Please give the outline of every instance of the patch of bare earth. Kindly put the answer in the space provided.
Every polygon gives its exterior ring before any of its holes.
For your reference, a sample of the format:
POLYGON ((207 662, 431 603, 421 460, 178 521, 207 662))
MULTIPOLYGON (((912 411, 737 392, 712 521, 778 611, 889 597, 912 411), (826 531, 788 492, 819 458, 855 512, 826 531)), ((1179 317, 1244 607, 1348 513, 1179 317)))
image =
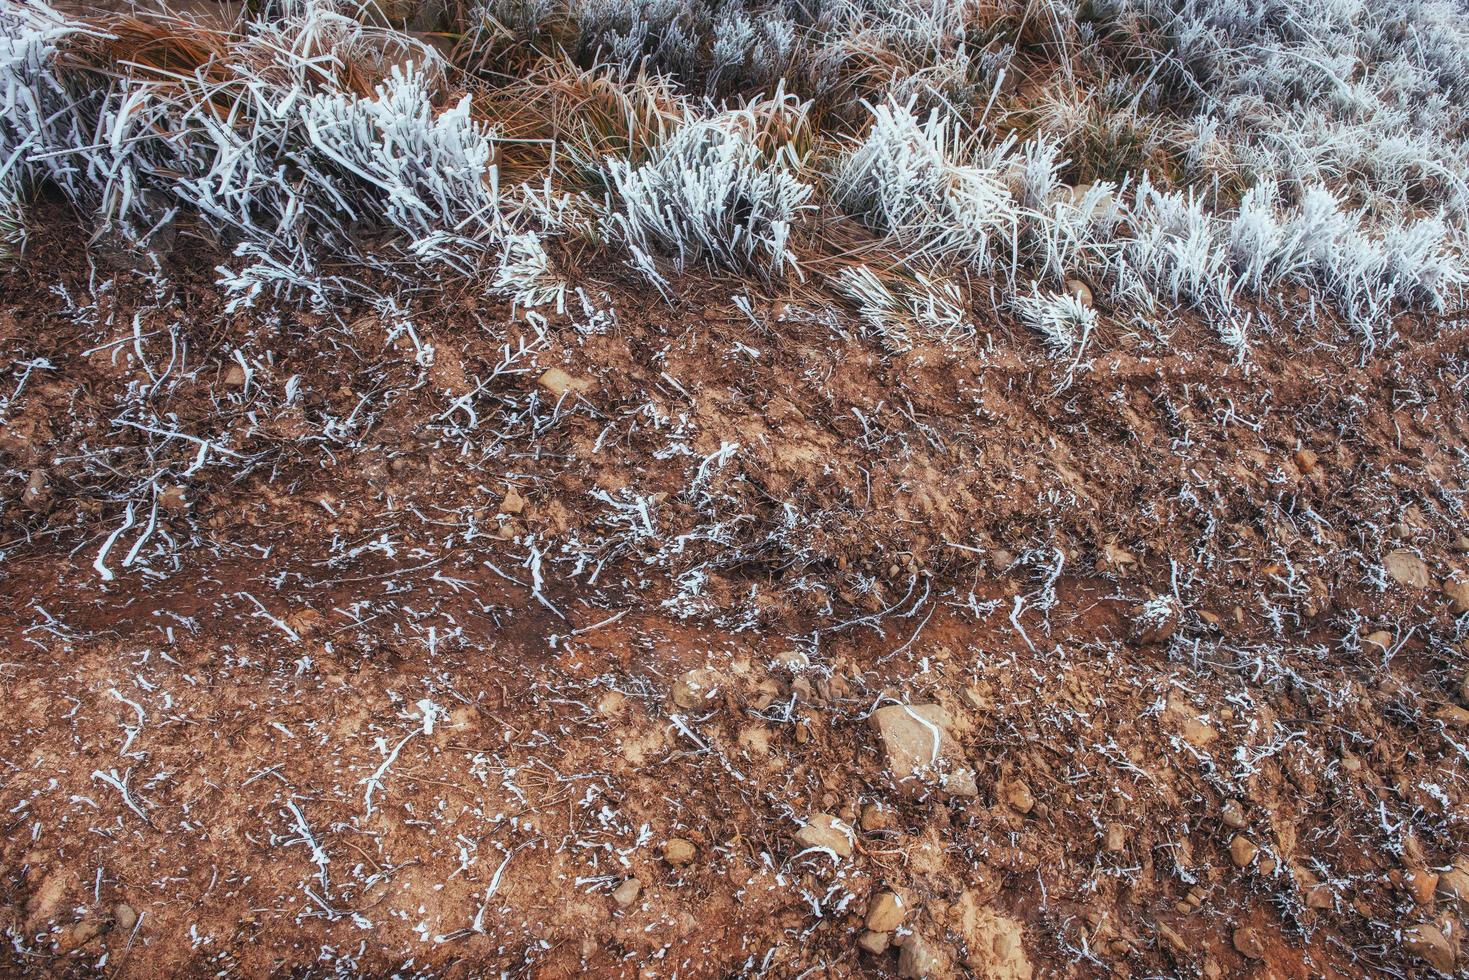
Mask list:
POLYGON ((0 631, 3 968, 12 975, 558 975, 725 976, 1341 975, 1456 969, 1469 866, 1464 572, 1468 365, 1462 324, 1403 321, 1400 344, 1364 363, 1327 325, 1280 314, 1242 366, 1198 323, 1163 338, 1108 328, 1068 390, 1033 338, 1001 322, 976 349, 890 351, 797 294, 729 305, 730 283, 691 284, 673 307, 625 287, 614 267, 582 272, 592 307, 533 326, 471 292, 422 298, 404 317, 371 310, 225 313, 201 246, 182 236, 164 280, 122 261, 90 262, 69 219, 51 214, 24 267, 0 283, 0 631))

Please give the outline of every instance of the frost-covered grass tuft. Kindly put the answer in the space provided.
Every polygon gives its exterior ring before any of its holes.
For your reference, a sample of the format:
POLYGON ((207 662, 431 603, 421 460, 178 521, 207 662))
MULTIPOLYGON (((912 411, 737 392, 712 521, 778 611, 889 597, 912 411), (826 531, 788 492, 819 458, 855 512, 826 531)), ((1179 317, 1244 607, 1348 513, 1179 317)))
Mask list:
POLYGON ((1210 0, 999 0, 981 5, 964 0, 489 0, 464 9, 455 64, 409 34, 369 26, 334 0, 288 0, 272 15, 209 31, 182 19, 71 20, 39 4, 0 7, 0 168, 21 187, 48 184, 137 241, 178 215, 202 217, 237 253, 223 280, 241 302, 294 293, 324 304, 332 290, 360 288, 350 274, 327 275, 325 259, 404 283, 467 276, 521 307, 562 306, 566 286, 557 271, 558 237, 626 261, 669 294, 668 276, 708 266, 773 282, 807 265, 858 309, 889 347, 902 347, 907 330, 967 343, 976 308, 1015 312, 1060 351, 1082 344, 1099 314, 1063 310, 1068 279, 1087 281, 1105 313, 1166 318, 1182 307, 1204 311, 1239 359, 1249 338, 1275 332, 1274 298, 1306 289, 1312 311, 1334 309, 1369 350, 1392 339, 1394 318, 1407 310, 1441 312, 1463 304, 1469 231, 1469 11, 1443 0, 1311 0, 1285 7, 1210 0))
POLYGON ((964 296, 957 284, 951 280, 922 272, 905 273, 894 271, 881 277, 865 264, 844 268, 832 278, 837 291, 854 305, 871 333, 879 337, 887 351, 898 352, 910 349, 914 343, 913 328, 918 328, 925 337, 951 342, 974 337, 976 330, 965 304, 964 296))
POLYGON ((839 163, 831 179, 830 196, 839 207, 871 229, 888 236, 909 253, 933 260, 987 264, 991 240, 1012 234, 1016 219, 1014 202, 994 171, 971 162, 973 151, 969 141, 962 138, 956 122, 935 108, 921 121, 908 105, 884 104, 870 108, 872 120, 866 135, 839 163))
MULTIPOLYGON (((375 32, 325 7, 307 4, 276 24, 253 23, 245 34, 214 45, 195 65, 145 71, 131 63, 114 66, 87 60, 95 46, 119 43, 119 35, 63 22, 41 9, 6 13, 7 45, 0 52, 0 80, 7 110, 0 126, 0 154, 29 179, 46 179, 124 234, 139 238, 181 208, 198 213, 232 236, 251 266, 226 278, 249 302, 263 292, 292 293, 316 275, 319 258, 362 258, 363 231, 398 232, 395 262, 423 260, 471 273, 483 252, 497 254, 507 237, 535 230, 516 226, 532 194, 500 188, 494 127, 472 115, 468 95, 442 111, 431 108, 446 68, 434 52, 392 32, 375 32), (381 80, 363 92, 362 70, 375 65, 381 80), (380 60, 394 50, 405 56, 391 64, 380 60), (320 45, 333 54, 311 54, 320 45)), ((160 39, 188 29, 187 24, 168 22, 157 28, 160 39)))
POLYGON ((25 207, 20 189, 13 178, 0 177, 0 268, 11 266, 19 259, 24 251, 27 239, 27 232, 25 207))
POLYGON ((1021 321, 1039 335, 1048 352, 1055 357, 1075 360, 1080 358, 1097 323, 1097 314, 1073 294, 1044 292, 1036 288, 1027 296, 1016 296, 1014 306, 1021 321))
POLYGON ((774 279, 797 262, 789 244, 792 227, 806 208, 813 189, 798 177, 799 162, 790 143, 767 150, 760 142, 760 121, 755 111, 745 109, 684 121, 638 165, 623 158, 608 158, 604 169, 611 192, 606 223, 610 235, 630 248, 636 266, 661 280, 652 263, 654 254, 670 257, 677 272, 704 258, 724 267, 774 279))

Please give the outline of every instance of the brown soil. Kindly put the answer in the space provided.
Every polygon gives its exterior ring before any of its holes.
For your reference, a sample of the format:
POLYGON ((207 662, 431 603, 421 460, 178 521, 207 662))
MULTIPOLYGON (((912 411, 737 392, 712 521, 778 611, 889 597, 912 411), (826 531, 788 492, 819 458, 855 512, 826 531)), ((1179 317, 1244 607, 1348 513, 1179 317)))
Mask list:
POLYGON ((830 976, 896 974, 899 954, 856 945, 871 896, 891 888, 908 900, 904 926, 955 975, 1354 975, 1427 970, 1424 956, 1457 956, 1460 908, 1446 888, 1469 849, 1464 636, 1443 587, 1469 566, 1464 497, 1469 485, 1469 348, 1463 323, 1402 319, 1399 344, 1365 361, 1334 322, 1277 309, 1242 366, 1197 322, 1162 338, 1114 318, 1071 385, 1025 331, 1000 322, 972 350, 929 344, 894 353, 809 295, 750 297, 748 315, 730 302, 741 283, 691 280, 674 306, 628 286, 614 266, 577 271, 592 305, 610 313, 550 316, 542 343, 528 320, 464 287, 421 294, 398 315, 363 309, 227 313, 213 283, 214 247, 181 232, 163 274, 56 211, 42 213, 25 266, 0 281, 0 675, 3 967, 9 975, 830 976), (945 705, 959 762, 976 772, 977 797, 894 783, 868 715, 893 701, 945 705), (817 812, 856 826, 851 857, 808 851, 794 835, 817 812), (679 677, 706 667, 717 693, 691 710, 672 699, 679 677), (576 385, 559 399, 537 380, 553 366, 576 385), (681 867, 663 859, 675 837, 696 849, 681 867), (630 905, 612 897, 628 877, 641 883, 630 905))

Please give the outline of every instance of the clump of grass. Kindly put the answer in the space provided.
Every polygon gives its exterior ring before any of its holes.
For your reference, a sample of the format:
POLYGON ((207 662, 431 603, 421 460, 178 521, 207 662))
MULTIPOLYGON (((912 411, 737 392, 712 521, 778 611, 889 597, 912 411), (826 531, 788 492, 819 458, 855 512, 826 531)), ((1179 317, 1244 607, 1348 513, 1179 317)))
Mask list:
POLYGON ((994 169, 975 164, 972 144, 963 138, 953 120, 934 110, 921 120, 913 115, 910 105, 885 104, 870 107, 872 122, 867 134, 838 163, 829 182, 833 202, 868 228, 888 237, 893 243, 924 260, 985 264, 993 238, 1009 234, 1016 222, 1015 203, 994 169))
MULTIPOLYGON (((797 264, 789 243, 793 226, 807 206, 813 189, 799 178, 800 160, 790 143, 762 147, 761 136, 769 130, 768 113, 749 108, 684 120, 638 164, 623 157, 609 157, 605 163, 606 182, 611 189, 606 226, 610 237, 624 244, 632 253, 635 266, 660 283, 653 256, 668 256, 679 273, 695 260, 706 259, 725 268, 774 279, 797 264)), ((800 106, 786 106, 785 110, 800 113, 800 106)))

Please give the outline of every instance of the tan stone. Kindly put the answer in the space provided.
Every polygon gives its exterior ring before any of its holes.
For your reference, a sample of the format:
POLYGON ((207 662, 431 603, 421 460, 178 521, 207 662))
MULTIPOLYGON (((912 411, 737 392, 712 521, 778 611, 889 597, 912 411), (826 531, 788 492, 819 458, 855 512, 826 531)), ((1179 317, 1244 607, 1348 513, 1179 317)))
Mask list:
POLYGON ((1035 806, 1034 796, 1027 782, 1020 779, 1006 781, 1003 788, 1003 794, 1005 802, 1018 812, 1022 814, 1029 814, 1035 806))
POLYGON ((1241 868, 1248 867, 1255 859, 1259 852, 1258 846, 1241 834, 1233 838, 1230 845, 1231 859, 1235 866, 1241 868))
POLYGON ((1426 962, 1434 969, 1444 973, 1449 973, 1454 969, 1455 955, 1454 948, 1442 931, 1435 924, 1423 923, 1403 931, 1402 943, 1405 950, 1412 955, 1426 962))
POLYGON ((1438 874, 1426 869, 1416 869, 1408 872, 1404 875, 1404 884, 1407 890, 1417 904, 1423 906, 1431 905, 1434 901, 1440 878, 1438 874))
POLYGON ((889 948, 891 937, 887 932, 876 932, 866 929, 859 937, 857 942, 860 948, 873 955, 881 955, 889 948))
POLYGON ((921 980, 921 978, 945 978, 953 975, 952 968, 947 959, 938 949, 918 934, 914 933, 906 937, 901 945, 898 962, 898 976, 907 980, 921 980))
POLYGON ((1451 608, 1455 616, 1460 616, 1469 613, 1469 579, 1456 579, 1445 583, 1443 587, 1444 593, 1449 600, 1451 608))
POLYGON ((621 883, 612 893, 613 900, 620 906, 626 908, 632 905, 638 899, 641 889, 641 882, 635 878, 629 878, 621 883))
POLYGON ((589 383, 583 379, 574 378, 562 369, 553 367, 544 372, 539 378, 537 383, 551 394, 559 398, 572 393, 581 393, 589 389, 589 383))
POLYGON ((829 851, 841 858, 848 858, 852 856, 854 848, 854 836, 852 828, 838 817, 825 813, 816 813, 800 829, 795 836, 804 849, 821 849, 829 851))
POLYGON ((948 748, 945 735, 950 723, 948 713, 938 704, 916 704, 912 705, 888 705, 874 712, 870 721, 878 734, 889 769, 899 779, 910 777, 920 770, 935 766, 948 748))
POLYGON ((902 924, 907 912, 906 905, 897 893, 890 891, 884 891, 874 896, 869 904, 865 925, 868 930, 883 933, 890 932, 902 924))
POLYGON ((1240 954, 1248 959, 1259 960, 1264 958, 1265 948, 1263 941, 1255 929, 1245 926, 1236 929, 1232 936, 1232 942, 1234 947, 1240 954))
POLYGON ((1090 308, 1094 305, 1094 298, 1091 288, 1084 282, 1078 279, 1067 279, 1064 284, 1065 291, 1076 298, 1083 307, 1090 308))
POLYGON ((1469 710, 1456 705, 1445 705, 1437 710, 1434 716, 1451 727, 1459 729, 1469 729, 1469 710))
POLYGON ((720 679, 718 674, 710 668, 695 668, 684 673, 672 685, 671 698, 676 706, 688 710, 703 710, 717 705, 715 698, 719 687, 720 679))
POLYGON ((1422 589, 1428 588, 1432 582, 1429 568, 1423 560, 1414 553, 1405 549, 1400 549, 1389 553, 1384 560, 1384 567, 1389 577, 1399 584, 1409 588, 1422 589))
POLYGON ((1219 738, 1219 732, 1203 720, 1202 713, 1188 702, 1182 695, 1175 691, 1169 694, 1164 714, 1171 720, 1185 741, 1197 748, 1204 749, 1219 738))
POLYGON ((868 803, 862 807, 860 819, 862 828, 867 831, 876 831, 892 829, 896 826, 896 817, 892 810, 887 809, 876 803, 868 803))
POLYGON ((499 507, 500 512, 512 515, 518 515, 522 513, 526 505, 526 501, 513 486, 508 490, 499 507))
POLYGON ((1436 895, 1441 899, 1449 901, 1469 901, 1469 867, 1457 863, 1453 868, 1440 874, 1436 887, 1436 895))
POLYGON ((117 928, 127 931, 133 930, 139 919, 139 915, 130 904, 123 902, 116 905, 113 910, 113 917, 117 928))
POLYGON ((666 862, 676 867, 681 867, 692 863, 697 855, 697 848, 692 842, 682 838, 672 838, 663 845, 663 857, 666 862))

